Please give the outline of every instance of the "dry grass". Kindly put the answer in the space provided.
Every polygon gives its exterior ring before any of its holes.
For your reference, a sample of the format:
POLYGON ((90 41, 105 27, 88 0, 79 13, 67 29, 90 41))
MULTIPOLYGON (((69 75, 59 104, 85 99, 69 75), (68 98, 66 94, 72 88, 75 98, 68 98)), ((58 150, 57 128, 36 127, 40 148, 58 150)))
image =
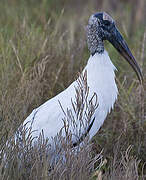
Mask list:
MULTIPOLYGON (((49 152, 51 152, 48 144, 42 137, 36 146, 32 146, 31 138, 25 141, 25 146, 20 146, 19 142, 15 143, 13 135, 15 131, 33 109, 66 88, 75 78, 85 65, 89 55, 86 45, 85 28, 87 20, 91 13, 97 11, 91 2, 84 3, 80 1, 80 6, 72 2, 68 3, 62 0, 56 8, 56 2, 44 0, 43 3, 30 1, 21 2, 17 0, 3 3, 5 4, 0 3, 1 22, 0 33, 0 101, 0 146, 2 150, 0 157, 0 179, 84 179, 96 179, 129 180, 129 179, 144 180, 145 176, 146 139, 146 128, 145 105, 146 93, 144 93, 146 86, 145 78, 146 76, 146 55, 145 51, 146 37, 146 33, 143 26, 139 24, 140 28, 136 31, 131 39, 127 37, 128 43, 142 68, 144 76, 143 88, 139 83, 129 67, 110 45, 106 43, 106 47, 114 63, 119 69, 117 76, 117 81, 120 93, 119 97, 114 110, 108 117, 100 131, 93 139, 91 145, 87 138, 79 151, 71 149, 64 139, 62 139, 63 149, 61 152, 57 148, 55 153, 65 153, 66 161, 62 160, 62 155, 51 169, 49 152), (9 144, 5 148, 5 143, 8 138, 12 137, 9 144)), ((131 11, 128 4, 123 4, 119 2, 113 15, 118 19, 125 34, 125 39, 128 32, 128 22, 131 11), (117 11, 121 12, 120 17, 117 11)), ((112 5, 105 1, 101 7, 112 13, 112 5)))
POLYGON ((74 103, 72 101, 73 111, 69 110, 66 112, 62 109, 64 112, 64 120, 63 118, 64 125, 65 137, 62 136, 62 130, 52 139, 52 143, 50 144, 47 139, 44 139, 43 131, 39 138, 34 140, 31 135, 31 128, 27 129, 24 124, 24 126, 20 126, 15 135, 16 136, 12 135, 5 145, 1 149, 1 160, 0 175, 1 179, 89 179, 94 169, 94 163, 98 164, 102 159, 101 154, 93 154, 91 146, 89 143, 88 134, 81 134, 81 129, 86 132, 87 128, 93 117, 95 111, 97 107, 97 102, 93 102, 95 95, 88 101, 88 95, 89 89, 87 83, 87 72, 81 74, 78 80, 78 85, 76 89, 76 99, 74 103), (72 145, 72 136, 75 136, 76 142, 72 145), (75 143, 79 145, 77 147, 73 147, 75 143), (71 133, 70 129, 73 129, 73 132, 71 133), (82 122, 82 119, 87 120, 82 122), (79 121, 79 124, 75 123, 79 121), (82 143, 79 142, 82 141, 82 143))

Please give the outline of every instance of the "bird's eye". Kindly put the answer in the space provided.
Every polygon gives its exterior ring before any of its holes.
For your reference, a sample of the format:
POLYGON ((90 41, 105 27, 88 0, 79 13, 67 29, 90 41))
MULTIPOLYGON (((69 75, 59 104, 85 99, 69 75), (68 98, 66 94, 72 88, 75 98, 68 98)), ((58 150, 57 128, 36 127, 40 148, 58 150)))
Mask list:
POLYGON ((110 21, 106 20, 102 21, 104 22, 104 25, 109 26, 110 25, 110 21))

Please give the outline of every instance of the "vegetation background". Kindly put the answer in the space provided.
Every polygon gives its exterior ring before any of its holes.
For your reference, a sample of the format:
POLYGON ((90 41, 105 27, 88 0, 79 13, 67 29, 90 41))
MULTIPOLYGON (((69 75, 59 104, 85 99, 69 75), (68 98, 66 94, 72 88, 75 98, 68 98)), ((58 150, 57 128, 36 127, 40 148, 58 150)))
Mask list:
MULTIPOLYGON (((6 167, 4 164, 5 155, 1 153, 0 160, 0 179, 93 179, 136 180, 146 178, 146 120, 145 107, 146 94, 144 90, 146 87, 146 24, 146 0, 77 0, 14 0, 1 0, 0 3, 0 144, 2 148, 7 140, 35 107, 37 107, 47 100, 63 90, 77 77, 77 73, 82 70, 87 62, 89 55, 86 43, 86 25, 91 14, 100 11, 105 11, 111 15, 116 21, 117 25, 122 33, 139 64, 143 72, 144 78, 143 86, 139 84, 137 78, 131 68, 108 42, 105 42, 105 46, 113 62, 118 69, 116 81, 119 89, 119 96, 113 112, 107 118, 103 126, 93 139, 90 155, 95 157, 102 151, 100 155, 102 158, 101 163, 94 162, 94 168, 87 168, 94 161, 87 156, 88 150, 82 153, 82 160, 78 158, 75 162, 71 159, 71 166, 62 167, 58 166, 49 176, 48 170, 47 161, 43 159, 43 166, 41 159, 38 160, 39 155, 29 158, 31 166, 27 166, 24 160, 21 167, 18 162, 18 156, 19 152, 15 145, 6 148, 4 152, 9 154, 9 162, 6 167), (57 174, 62 173, 62 176, 57 174)), ((36 151, 30 153, 36 155, 36 151)))

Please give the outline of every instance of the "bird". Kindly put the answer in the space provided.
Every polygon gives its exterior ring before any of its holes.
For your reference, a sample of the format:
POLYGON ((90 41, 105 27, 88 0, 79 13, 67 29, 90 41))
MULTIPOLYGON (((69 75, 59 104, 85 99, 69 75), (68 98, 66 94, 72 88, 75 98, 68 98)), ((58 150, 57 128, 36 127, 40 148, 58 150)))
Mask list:
MULTIPOLYGON (((80 139, 73 137, 72 138, 73 143, 75 146, 81 142, 84 136, 82 135, 88 134, 90 140, 94 136, 103 124, 108 114, 113 108, 118 95, 118 90, 115 79, 115 74, 116 68, 113 64, 107 52, 104 47, 104 41, 109 41, 113 46, 126 61, 131 65, 141 83, 143 79, 143 76, 139 66, 131 52, 126 42, 122 36, 120 32, 116 26, 115 22, 111 16, 105 12, 97 12, 90 16, 86 30, 87 38, 87 43, 90 54, 89 58, 86 65, 82 71, 87 73, 87 82, 89 89, 89 97, 91 98, 93 94, 97 94, 98 105, 93 115, 92 121, 88 125, 87 129, 81 129, 81 135, 80 139)), ((43 130, 44 137, 49 139, 50 142, 52 137, 55 137, 64 126, 63 119, 66 111, 74 109, 73 108, 71 103, 75 100, 77 83, 78 78, 71 84, 66 89, 37 108, 33 110, 31 114, 24 120, 23 124, 28 128, 31 126, 32 133, 31 136, 34 137, 38 137, 43 130)), ((70 131, 73 132, 72 126, 70 131)), ((83 118, 82 121, 86 121, 83 118)), ((65 136, 65 133, 62 134, 65 136)))

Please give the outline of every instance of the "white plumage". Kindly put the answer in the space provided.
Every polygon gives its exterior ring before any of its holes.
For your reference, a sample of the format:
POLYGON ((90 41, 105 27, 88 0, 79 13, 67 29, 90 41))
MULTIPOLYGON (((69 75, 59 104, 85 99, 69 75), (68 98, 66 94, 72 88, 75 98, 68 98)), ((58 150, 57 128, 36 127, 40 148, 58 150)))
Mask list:
MULTIPOLYGON (((87 38, 88 48, 90 52, 90 57, 85 68, 84 67, 83 74, 86 70, 87 74, 87 83, 89 87, 89 92, 88 99, 90 100, 95 92, 97 96, 98 106, 95 111, 92 118, 91 123, 88 128, 86 133, 84 128, 77 130, 81 131, 81 136, 88 133, 90 138, 91 139, 97 132, 102 125, 107 115, 113 107, 115 102, 117 98, 118 92, 117 87, 115 81, 115 71, 116 69, 112 63, 107 53, 104 49, 104 45, 103 41, 108 40, 117 50, 129 63, 132 67, 136 73, 141 83, 143 78, 143 77, 140 69, 135 59, 119 31, 118 30, 113 19, 106 13, 102 12, 103 13, 96 13, 91 16, 87 28, 87 38)), ((68 108, 69 109, 73 110, 72 101, 74 102, 76 93, 75 88, 79 84, 75 80, 68 88, 33 111, 27 118, 24 122, 29 129, 30 125, 32 128, 32 136, 37 138, 43 129, 45 138, 50 138, 56 136, 63 127, 64 125, 63 120, 65 116, 63 110, 66 112, 68 108)), ((72 141, 76 143, 76 140, 73 135, 72 141)), ((73 134, 73 129, 71 126, 70 130, 73 134)), ((84 117, 81 121, 85 121, 84 117)), ((78 124, 81 122, 75 122, 78 124)), ((80 126, 76 127, 80 129, 80 126)), ((64 131, 63 133, 64 137, 65 135, 64 131)))
MULTIPOLYGON (((105 53, 100 54, 96 53, 94 56, 90 56, 90 57, 86 66, 83 71, 87 70, 87 83, 89 87, 89 100, 94 93, 98 94, 97 95, 98 101, 98 107, 96 110, 94 115, 95 119, 94 123, 90 131, 89 132, 89 137, 92 138, 97 132, 103 123, 106 117, 108 112, 112 109, 114 104, 117 97, 118 92, 117 87, 115 81, 115 74, 114 72, 116 68, 115 67, 112 63, 106 51, 103 52, 105 53)), ((42 105, 36 109, 34 109, 32 113, 31 113, 24 122, 25 125, 27 122, 27 127, 28 127, 32 124, 32 130, 34 131, 32 134, 33 137, 38 137, 42 130, 43 130, 44 134, 45 137, 49 137, 50 138, 55 136, 60 130, 63 126, 63 119, 65 115, 64 114, 62 110, 61 106, 63 107, 64 111, 67 111, 67 108, 72 110, 73 106, 72 108, 71 98, 74 102, 75 96, 75 88, 77 85, 77 81, 74 81, 69 87, 59 94, 53 98, 49 100, 42 105), (61 103, 60 107, 59 101, 61 103)))

